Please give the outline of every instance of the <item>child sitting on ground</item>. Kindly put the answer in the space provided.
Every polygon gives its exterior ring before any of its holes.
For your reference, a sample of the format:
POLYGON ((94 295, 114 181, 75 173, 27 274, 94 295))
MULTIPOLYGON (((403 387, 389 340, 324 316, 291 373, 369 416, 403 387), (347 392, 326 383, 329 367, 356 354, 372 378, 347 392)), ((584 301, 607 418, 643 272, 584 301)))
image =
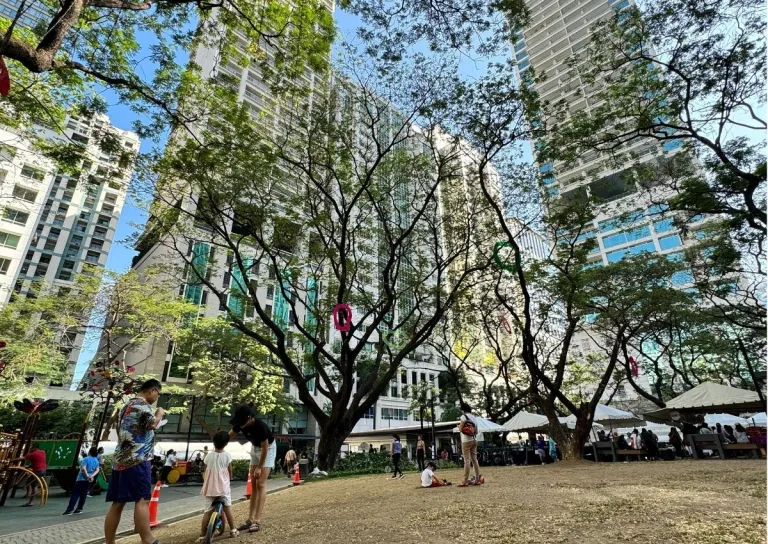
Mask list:
POLYGON ((441 480, 437 478, 434 474, 434 472, 437 468, 433 462, 429 462, 426 466, 425 470, 422 472, 421 479, 422 483, 421 484, 423 488, 439 487, 453 485, 445 480, 441 480))
POLYGON ((233 537, 238 535, 238 531, 235 527, 231 504, 231 496, 230 481, 232 477, 231 463, 232 459, 231 455, 223 450, 229 442, 229 434, 223 430, 214 434, 213 441, 215 451, 208 453, 204 461, 206 467, 204 481, 200 494, 206 497, 206 506, 202 522, 201 536, 197 542, 204 542, 208 523, 214 509, 213 504, 218 500, 224 504, 223 511, 230 528, 230 535, 233 537))

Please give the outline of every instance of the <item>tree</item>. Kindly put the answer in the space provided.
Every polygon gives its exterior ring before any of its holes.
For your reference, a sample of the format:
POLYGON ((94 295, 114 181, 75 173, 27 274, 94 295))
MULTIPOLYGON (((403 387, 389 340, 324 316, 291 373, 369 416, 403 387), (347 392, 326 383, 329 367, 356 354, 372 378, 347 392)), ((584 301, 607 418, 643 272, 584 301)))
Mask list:
POLYGON ((290 377, 300 399, 317 421, 321 436, 318 449, 319 466, 331 469, 346 435, 398 375, 401 364, 422 346, 476 272, 488 265, 489 257, 474 249, 489 241, 476 238, 471 210, 461 226, 450 224, 451 247, 443 244, 451 209, 440 209, 439 193, 444 183, 461 175, 460 146, 440 138, 434 128, 445 110, 442 66, 417 59, 412 63, 389 68, 387 74, 355 66, 357 81, 336 78, 331 87, 316 83, 310 102, 300 93, 282 103, 278 114, 267 107, 254 119, 223 84, 216 88, 209 106, 214 112, 195 138, 178 139, 162 156, 155 156, 145 171, 156 189, 150 240, 167 250, 168 260, 187 264, 177 278, 205 292, 217 300, 234 327, 266 348, 275 363, 290 377), (332 311, 338 304, 348 304, 354 314, 336 315, 338 332, 331 331, 332 311), (402 81, 414 80, 418 72, 421 85, 403 90, 402 81), (227 281, 215 271, 222 265, 227 269, 227 281), (415 118, 425 121, 416 127, 415 118))
MULTIPOLYGON (((682 147, 687 151, 664 159, 663 171, 672 175, 656 176, 657 181, 674 192, 669 204, 671 209, 688 212, 690 217, 700 214, 728 216, 732 230, 740 230, 743 225, 753 231, 752 236, 764 241, 766 231, 764 138, 766 123, 757 106, 765 101, 765 22, 761 4, 748 0, 715 5, 697 0, 683 4, 663 0, 646 6, 619 11, 614 18, 597 23, 587 50, 573 60, 572 70, 583 78, 586 84, 599 89, 593 99, 599 106, 567 115, 560 107, 549 128, 552 135, 551 146, 562 157, 572 161, 588 151, 598 151, 609 160, 623 167, 628 158, 626 148, 638 141, 659 142, 667 152, 682 147), (702 169, 691 164, 691 155, 699 158, 702 169)), ((659 192, 657 187, 653 192, 657 199, 659 192)))
MULTIPOLYGON (((79 433, 90 414, 91 408, 90 403, 80 402, 70 402, 64 401, 54 410, 45 413, 41 416, 36 435, 37 438, 63 438, 74 433, 79 433)), ((0 406, 0 422, 2 420, 3 432, 13 432, 24 427, 28 414, 16 409, 11 405, 4 405, 0 406)))
POLYGON ((94 361, 101 364, 101 371, 86 376, 91 390, 96 379, 123 383, 129 387, 130 378, 124 379, 130 372, 122 360, 125 353, 137 349, 152 338, 174 338, 181 330, 182 317, 195 308, 179 299, 174 288, 160 278, 155 278, 157 270, 151 270, 142 278, 134 271, 120 273, 87 269, 73 280, 72 288, 64 288, 40 282, 31 287, 29 296, 23 297, 16 296, 0 310, 0 328, 9 347, 2 351, 4 367, 2 373, 3 397, 10 401, 25 396, 37 396, 49 382, 65 380, 68 374, 67 362, 70 351, 90 342, 98 343, 99 350, 94 361))

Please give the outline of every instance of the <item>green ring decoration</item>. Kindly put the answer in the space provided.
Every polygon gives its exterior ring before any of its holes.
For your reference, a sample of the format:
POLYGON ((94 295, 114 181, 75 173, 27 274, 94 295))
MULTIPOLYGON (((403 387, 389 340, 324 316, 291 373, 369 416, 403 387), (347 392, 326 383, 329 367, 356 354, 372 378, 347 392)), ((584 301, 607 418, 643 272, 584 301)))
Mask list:
POLYGON ((506 247, 511 247, 511 244, 507 241, 499 241, 494 244, 493 257, 494 261, 499 268, 513 273, 516 271, 516 267, 514 264, 510 264, 502 262, 499 256, 499 252, 501 248, 506 247))

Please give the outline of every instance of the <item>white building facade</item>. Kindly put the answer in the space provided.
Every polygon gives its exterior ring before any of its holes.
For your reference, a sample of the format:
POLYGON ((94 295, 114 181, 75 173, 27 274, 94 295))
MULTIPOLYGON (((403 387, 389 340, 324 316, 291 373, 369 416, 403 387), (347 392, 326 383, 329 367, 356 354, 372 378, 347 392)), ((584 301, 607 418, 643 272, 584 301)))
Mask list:
MULTIPOLYGON (((32 141, 21 133, 0 127, 0 306, 8 302, 13 295, 25 296, 34 281, 58 288, 70 288, 76 275, 82 272, 84 266, 105 267, 127 192, 132 170, 130 165, 122 164, 116 153, 104 154, 97 143, 107 134, 120 142, 121 151, 131 156, 138 152, 140 142, 136 134, 113 127, 106 116, 96 116, 90 119, 70 117, 62 135, 43 127, 35 127, 35 135, 49 140, 81 144, 86 152, 79 179, 58 171, 54 163, 39 152, 32 141)), ((78 335, 69 356, 70 365, 76 364, 82 342, 82 335, 78 335)))

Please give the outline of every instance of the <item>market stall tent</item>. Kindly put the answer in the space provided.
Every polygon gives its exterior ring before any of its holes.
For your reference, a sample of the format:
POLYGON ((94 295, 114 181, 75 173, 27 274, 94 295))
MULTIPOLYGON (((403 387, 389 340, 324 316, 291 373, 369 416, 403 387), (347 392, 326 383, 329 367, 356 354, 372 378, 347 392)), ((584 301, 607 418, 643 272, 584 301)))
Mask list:
POLYGON ((705 382, 667 402, 665 408, 644 414, 647 420, 664 423, 679 421, 687 415, 714 413, 725 413, 738 414, 753 411, 763 410, 765 407, 757 392, 717 384, 709 382, 705 382))

